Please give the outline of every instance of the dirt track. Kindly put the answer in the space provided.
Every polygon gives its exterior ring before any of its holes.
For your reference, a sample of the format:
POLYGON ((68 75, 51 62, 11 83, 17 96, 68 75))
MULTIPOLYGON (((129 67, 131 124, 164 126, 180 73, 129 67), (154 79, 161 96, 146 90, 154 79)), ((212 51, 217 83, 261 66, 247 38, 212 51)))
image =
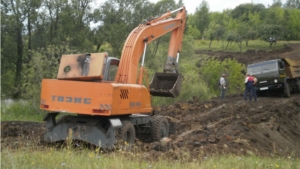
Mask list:
MULTIPOLYGON (((284 156, 288 155, 300 158, 300 94, 293 94, 291 98, 284 98, 280 96, 264 97, 259 97, 257 102, 248 102, 244 101, 241 95, 227 96, 224 101, 214 98, 208 101, 198 101, 196 97, 186 103, 179 103, 164 107, 156 107, 154 112, 168 117, 170 123, 171 141, 164 145, 156 142, 150 143, 144 140, 143 141, 137 140, 136 144, 145 153, 145 157, 163 156, 167 156, 175 159, 186 151, 190 151, 192 155, 199 156, 204 156, 212 154, 232 153, 240 155, 247 154, 253 154, 265 156, 284 156)), ((1 122, 1 147, 21 147, 33 145, 40 145, 39 141, 39 137, 45 130, 43 123, 31 122, 1 122)), ((228 58, 235 58, 240 62, 246 64, 262 60, 283 57, 287 57, 300 58, 300 44, 291 44, 280 50, 269 52, 258 51, 260 52, 249 51, 244 54, 240 53, 230 53, 203 51, 195 51, 198 53, 205 53, 209 55, 219 56, 221 59, 228 58)))

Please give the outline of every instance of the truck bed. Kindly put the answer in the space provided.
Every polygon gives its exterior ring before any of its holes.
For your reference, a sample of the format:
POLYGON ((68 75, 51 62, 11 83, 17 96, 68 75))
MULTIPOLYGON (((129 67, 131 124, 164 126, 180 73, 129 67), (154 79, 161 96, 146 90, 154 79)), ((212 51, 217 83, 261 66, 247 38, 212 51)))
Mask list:
POLYGON ((284 59, 286 66, 285 64, 286 73, 289 78, 296 78, 300 77, 300 59, 293 59, 287 58, 283 58, 283 61, 284 59))

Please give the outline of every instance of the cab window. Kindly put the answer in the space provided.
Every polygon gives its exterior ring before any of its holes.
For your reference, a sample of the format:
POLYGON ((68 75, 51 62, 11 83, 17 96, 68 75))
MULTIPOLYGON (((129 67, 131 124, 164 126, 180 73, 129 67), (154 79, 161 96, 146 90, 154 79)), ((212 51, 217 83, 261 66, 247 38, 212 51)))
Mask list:
POLYGON ((108 72, 108 81, 113 81, 115 78, 119 63, 119 61, 117 60, 111 60, 108 72))

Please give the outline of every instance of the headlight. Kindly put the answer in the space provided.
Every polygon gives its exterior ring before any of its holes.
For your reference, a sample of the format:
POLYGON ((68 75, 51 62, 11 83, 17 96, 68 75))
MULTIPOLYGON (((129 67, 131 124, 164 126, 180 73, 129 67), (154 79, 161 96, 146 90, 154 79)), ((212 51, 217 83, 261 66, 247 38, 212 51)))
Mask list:
POLYGON ((277 83, 277 79, 275 79, 274 82, 277 83))

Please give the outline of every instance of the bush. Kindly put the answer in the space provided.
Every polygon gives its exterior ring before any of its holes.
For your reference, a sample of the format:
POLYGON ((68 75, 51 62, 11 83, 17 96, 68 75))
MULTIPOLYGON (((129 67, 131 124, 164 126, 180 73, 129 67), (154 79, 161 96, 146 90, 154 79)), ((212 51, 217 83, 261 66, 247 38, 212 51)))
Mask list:
POLYGON ((244 76, 242 72, 245 71, 245 67, 242 63, 238 63, 236 59, 226 59, 223 61, 221 61, 215 58, 211 58, 209 59, 203 60, 201 64, 200 71, 201 76, 207 85, 211 93, 215 96, 219 95, 220 92, 219 87, 219 80, 222 74, 225 73, 227 77, 226 78, 227 89, 226 93, 231 94, 236 94, 241 93, 241 92, 244 88, 244 84, 243 82, 244 76))

